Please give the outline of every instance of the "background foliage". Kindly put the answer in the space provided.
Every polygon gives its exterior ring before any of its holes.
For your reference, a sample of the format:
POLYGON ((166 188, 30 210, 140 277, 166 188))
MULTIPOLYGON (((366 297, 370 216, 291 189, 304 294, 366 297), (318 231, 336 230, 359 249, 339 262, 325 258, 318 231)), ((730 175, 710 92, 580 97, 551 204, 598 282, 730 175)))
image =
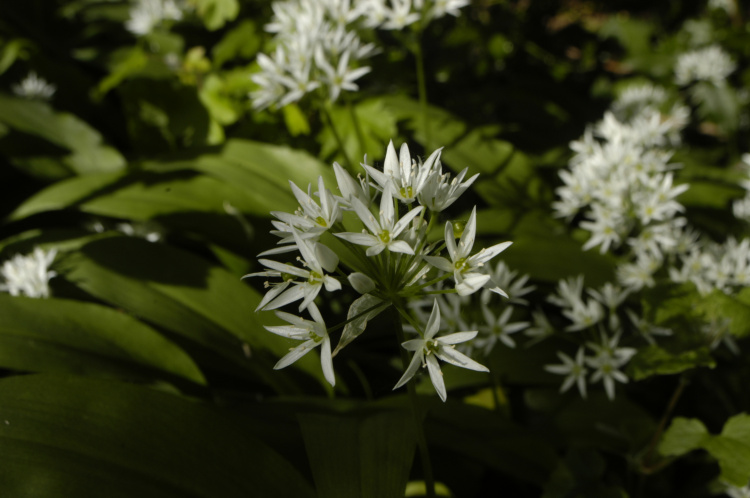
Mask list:
MULTIPOLYGON (((249 96, 258 52, 269 51, 272 36, 262 28, 272 16, 270 2, 249 0, 194 0, 185 19, 138 38, 125 29, 130 3, 111 0, 3 1, 0 5, 0 252, 3 260, 41 248, 57 250, 48 300, 0 294, 0 489, 9 496, 387 496, 422 495, 424 486, 407 396, 390 390, 399 375, 392 361, 397 346, 381 316, 338 358, 336 389, 325 383, 317 359, 310 354, 285 371, 271 369, 290 344, 262 327, 281 323, 273 314, 254 312, 264 292, 260 282, 239 279, 257 268, 256 254, 273 246, 270 211, 294 211, 298 205, 287 183, 314 184, 321 175, 333 186, 333 160, 354 168, 364 155, 381 162, 388 141, 409 143, 415 157, 444 146, 443 161, 451 170, 482 174, 474 187, 450 212, 464 220, 472 204, 479 205, 479 231, 485 245, 513 240, 502 259, 537 287, 526 299, 553 313, 545 300, 560 279, 584 274, 587 287, 614 280, 616 256, 581 250, 587 233, 554 216, 550 207, 571 154, 568 145, 600 118, 627 82, 648 81, 673 87, 673 63, 702 36, 729 51, 739 66, 724 86, 701 84, 678 90, 693 116, 673 161, 682 164, 678 180, 692 185, 680 199, 692 223, 718 242, 747 235, 747 225, 732 215, 732 202, 744 196, 740 158, 749 146, 750 28, 748 13, 675 2, 517 1, 474 0, 457 18, 448 16, 429 24, 422 35, 428 104, 420 104, 414 56, 400 32, 378 32, 371 73, 359 81, 361 90, 330 105, 330 122, 311 102, 301 101, 277 110, 253 110, 249 96), (11 88, 32 70, 58 87, 50 101, 15 96, 11 88)), ((567 343, 557 337, 531 347, 525 338, 515 349, 496 348, 486 360, 491 376, 445 369, 451 398, 443 405, 422 382, 423 422, 440 494, 455 496, 633 497, 658 496, 704 497, 722 493, 726 484, 742 487, 750 481, 749 357, 750 297, 747 290, 701 296, 694 287, 661 284, 645 291, 637 303, 650 322, 671 327, 680 339, 640 348, 614 401, 596 389, 584 400, 575 392, 559 393, 560 378, 543 369, 567 343), (728 318, 737 352, 690 342, 689 323, 728 318)), ((354 296, 337 293, 320 304, 326 315, 342 321, 354 296)), ((565 327, 558 310, 552 326, 565 327)))

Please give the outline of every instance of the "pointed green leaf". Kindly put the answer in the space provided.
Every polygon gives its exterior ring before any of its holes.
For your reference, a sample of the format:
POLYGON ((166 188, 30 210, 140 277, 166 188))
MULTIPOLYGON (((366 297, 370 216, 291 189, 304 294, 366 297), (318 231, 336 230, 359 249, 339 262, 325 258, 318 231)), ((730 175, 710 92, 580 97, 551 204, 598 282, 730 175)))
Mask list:
POLYGON ((21 498, 49 498, 65 496, 87 497, 196 498, 267 496, 315 497, 311 487, 295 468, 275 451, 251 435, 246 429, 248 421, 216 408, 145 388, 119 383, 39 375, 9 378, 0 380, 0 487, 5 495, 21 498))
MULTIPOLYGON (((253 372, 276 389, 298 391, 297 387, 290 385, 286 374, 270 369, 276 360, 288 352, 291 341, 265 331, 262 325, 278 323, 272 313, 254 312, 262 297, 240 279, 241 275, 234 275, 190 253, 162 244, 153 244, 141 239, 125 237, 113 237, 89 243, 61 263, 61 270, 67 279, 98 298, 128 311, 138 317, 158 325, 223 359, 230 366, 253 372)), ((324 383, 318 359, 311 353, 295 363, 295 367, 302 369, 324 383)))
POLYGON ((154 330, 128 315, 100 305, 57 299, 33 299, 0 294, 0 364, 6 368, 36 372, 64 372, 147 377, 150 371, 182 377, 197 383, 205 383, 203 375, 187 354, 154 330))

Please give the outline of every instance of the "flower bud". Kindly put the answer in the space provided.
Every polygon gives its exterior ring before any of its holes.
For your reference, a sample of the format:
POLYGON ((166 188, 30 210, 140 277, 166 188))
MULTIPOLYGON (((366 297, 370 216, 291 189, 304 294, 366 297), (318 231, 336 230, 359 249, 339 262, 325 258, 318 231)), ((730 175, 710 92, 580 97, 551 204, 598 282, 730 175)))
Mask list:
POLYGON ((376 286, 374 281, 371 278, 364 274, 359 272, 354 272, 349 275, 348 279, 350 283, 355 290, 361 294, 366 294, 374 290, 376 286))

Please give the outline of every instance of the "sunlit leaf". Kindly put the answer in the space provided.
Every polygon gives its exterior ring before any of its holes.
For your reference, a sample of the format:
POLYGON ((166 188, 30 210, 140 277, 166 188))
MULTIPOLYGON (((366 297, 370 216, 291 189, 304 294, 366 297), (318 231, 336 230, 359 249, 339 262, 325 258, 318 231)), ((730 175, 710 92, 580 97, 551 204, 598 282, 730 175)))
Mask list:
POLYGON ((57 299, 33 299, 0 294, 0 313, 3 317, 0 327, 0 362, 4 368, 36 372, 61 372, 147 377, 150 371, 182 377, 197 383, 205 383, 203 376, 191 359, 181 350, 154 330, 128 315, 100 305, 57 299))

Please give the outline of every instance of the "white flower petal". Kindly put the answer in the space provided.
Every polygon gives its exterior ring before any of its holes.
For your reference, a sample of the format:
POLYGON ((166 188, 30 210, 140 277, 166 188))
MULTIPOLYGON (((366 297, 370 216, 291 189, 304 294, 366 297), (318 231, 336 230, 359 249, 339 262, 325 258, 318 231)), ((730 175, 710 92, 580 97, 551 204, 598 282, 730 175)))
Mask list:
POLYGON ((429 355, 426 360, 427 365, 431 380, 435 389, 443 402, 445 402, 447 398, 447 394, 443 378, 442 372, 440 369, 437 359, 433 355, 429 355))
POLYGON ((406 384, 416 373, 420 367, 422 362, 423 354, 423 350, 421 347, 414 355, 407 369, 394 387, 393 390, 397 389, 406 384))
POLYGON ((311 351, 316 345, 314 340, 311 339, 299 345, 293 349, 286 355, 280 359, 274 367, 275 370, 284 368, 290 365, 311 351))

